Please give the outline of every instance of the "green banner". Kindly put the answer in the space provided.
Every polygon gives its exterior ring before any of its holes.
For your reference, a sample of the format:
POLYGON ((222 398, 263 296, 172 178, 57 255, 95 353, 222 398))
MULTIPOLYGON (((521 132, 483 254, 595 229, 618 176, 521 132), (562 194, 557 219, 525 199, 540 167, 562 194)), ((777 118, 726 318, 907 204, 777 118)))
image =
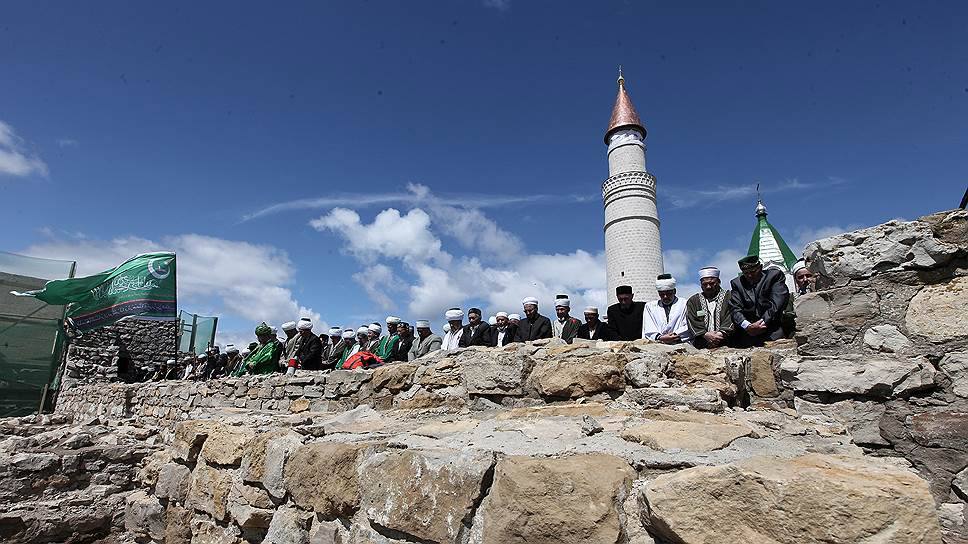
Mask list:
POLYGON ((87 331, 111 324, 125 317, 134 316, 162 318, 176 318, 176 270, 174 253, 163 252, 143 254, 134 257, 113 269, 87 277, 49 281, 42 290, 14 294, 21 296, 32 296, 51 305, 68 305, 67 315, 79 331, 87 331))

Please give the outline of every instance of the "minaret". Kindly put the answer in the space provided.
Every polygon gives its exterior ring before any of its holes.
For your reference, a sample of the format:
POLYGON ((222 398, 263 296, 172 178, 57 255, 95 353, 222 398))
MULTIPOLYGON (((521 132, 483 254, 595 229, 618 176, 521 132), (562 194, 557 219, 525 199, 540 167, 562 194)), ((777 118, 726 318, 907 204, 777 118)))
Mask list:
POLYGON ((656 178, 646 171, 645 140, 647 133, 626 91, 624 77, 619 69, 618 92, 604 140, 608 147, 609 176, 602 186, 605 217, 604 225, 607 283, 609 304, 616 302, 615 288, 620 285, 632 285, 636 300, 649 301, 657 298, 655 283, 656 276, 663 273, 663 267, 656 200, 656 178))

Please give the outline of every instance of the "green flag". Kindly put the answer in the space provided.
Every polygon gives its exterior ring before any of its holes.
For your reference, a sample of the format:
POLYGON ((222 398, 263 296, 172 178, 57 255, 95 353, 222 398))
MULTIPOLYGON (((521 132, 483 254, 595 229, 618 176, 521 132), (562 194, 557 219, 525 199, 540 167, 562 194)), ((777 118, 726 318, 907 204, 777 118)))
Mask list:
POLYGON ((143 254, 133 257, 115 268, 87 277, 49 281, 42 290, 14 294, 20 296, 32 296, 51 305, 68 305, 67 314, 79 330, 87 331, 111 324, 125 317, 134 316, 165 318, 176 318, 176 278, 174 253, 162 252, 143 254))

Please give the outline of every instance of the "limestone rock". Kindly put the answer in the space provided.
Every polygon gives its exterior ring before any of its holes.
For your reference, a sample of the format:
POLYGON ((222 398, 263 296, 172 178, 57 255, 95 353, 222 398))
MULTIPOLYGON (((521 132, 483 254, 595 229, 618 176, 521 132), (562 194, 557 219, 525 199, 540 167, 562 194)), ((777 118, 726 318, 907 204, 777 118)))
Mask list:
POLYGON ((176 544, 192 541, 191 521, 193 512, 187 509, 172 503, 168 503, 165 513, 165 530, 163 540, 164 544, 176 544))
POLYGON ((603 354, 579 358, 566 357, 561 359, 552 359, 539 362, 531 372, 531 379, 536 389, 542 396, 562 398, 577 398, 607 391, 621 391, 625 389, 624 368, 625 358, 622 354, 602 353, 603 354))
POLYGON ((635 473, 622 459, 610 455, 589 454, 560 458, 534 458, 511 456, 500 460, 495 469, 494 483, 489 494, 482 504, 470 538, 471 544, 557 544, 563 542, 613 543, 620 542, 621 531, 618 507, 625 498, 635 473))
POLYGON ((795 302, 796 320, 796 338, 800 346, 801 353, 814 354, 833 353, 840 352, 844 346, 852 344, 860 331, 867 322, 877 317, 880 312, 877 294, 869 285, 850 285, 852 286, 808 293, 797 298, 795 302))
POLYGON ((349 544, 352 542, 346 528, 338 521, 322 521, 314 518, 309 534, 309 544, 349 544))
POLYGON ((655 411, 648 414, 649 420, 638 422, 622 430, 621 437, 625 440, 642 444, 656 450, 682 450, 702 452, 716 450, 726 447, 738 438, 751 435, 752 429, 724 418, 707 414, 679 414, 669 411, 655 411))
POLYGON ((194 464, 210 432, 218 425, 216 422, 208 420, 190 420, 178 423, 175 427, 172 449, 172 458, 194 464))
POLYGON ((240 527, 245 529, 258 528, 268 528, 273 515, 274 505, 266 491, 257 487, 246 485, 239 479, 233 483, 228 499, 228 511, 233 521, 240 527))
POLYGON ((226 516, 228 496, 232 485, 232 474, 228 471, 219 470, 200 462, 193 472, 186 505, 207 513, 217 520, 224 520, 226 516))
POLYGON ((414 430, 412 434, 434 438, 440 438, 454 434, 474 430, 480 423, 475 420, 459 420, 457 421, 449 422, 431 423, 423 425, 414 430))
POLYGON ((251 429, 221 424, 217 424, 208 430, 208 436, 201 449, 201 456, 209 465, 235 466, 240 464, 242 458, 244 446, 252 439, 255 433, 251 429))
POLYGON ((282 498, 285 494, 283 471, 286 461, 295 449, 302 445, 302 438, 297 434, 287 430, 279 430, 259 434, 247 443, 244 449, 240 473, 244 481, 261 484, 271 495, 277 498, 282 498))
POLYGON ((650 387, 646 388, 627 390, 624 397, 637 404, 650 409, 670 407, 687 407, 694 410, 706 412, 722 412, 726 405, 716 389, 701 387, 650 387))
POLYGON ((309 529, 312 515, 290 507, 283 506, 278 509, 273 516, 263 544, 309 544, 309 529))
POLYGON ((964 500, 968 501, 968 468, 966 468, 956 475, 952 481, 952 489, 964 500))
POLYGON ((732 398, 735 392, 727 377, 725 358, 721 351, 702 350, 697 352, 685 353, 678 353, 673 355, 669 372, 672 378, 676 379, 689 386, 714 388, 719 391, 721 395, 727 398, 732 398))
POLYGON ((959 503, 945 503, 940 505, 938 509, 938 514, 943 536, 943 544, 964 544, 968 543, 968 523, 966 523, 966 519, 968 507, 965 503, 957 502, 959 503))
POLYGON ((865 331, 863 339, 865 346, 876 351, 892 353, 899 352, 911 346, 911 342, 900 331, 895 325, 884 324, 886 325, 876 325, 865 331))
POLYGON ((968 320, 964 319, 964 310, 968 305, 968 277, 957 277, 946 283, 925 286, 911 299, 905 318, 906 327, 913 334, 924 336, 935 343, 968 336, 968 320))
POLYGON ((157 481, 155 488, 155 495, 159 498, 182 502, 186 499, 191 479, 191 472, 186 466, 176 463, 167 463, 159 470, 157 481))
POLYGON ((155 540, 160 540, 164 537, 165 527, 164 509, 157 498, 149 495, 143 491, 136 491, 128 496, 125 501, 124 522, 126 529, 135 533, 144 535, 155 540))
POLYGON ((881 397, 891 397, 934 386, 933 367, 928 361, 889 358, 882 356, 869 357, 856 355, 844 355, 838 357, 830 356, 787 358, 781 364, 781 378, 786 386, 796 391, 825 392, 840 394, 854 394, 881 397))
POLYGON ((285 487, 290 493, 295 504, 303 508, 314 511, 325 519, 334 519, 341 516, 351 516, 359 507, 360 493, 357 467, 361 459, 361 454, 373 446, 365 443, 310 443, 298 447, 285 465, 284 474, 285 487))
POLYGON ((365 433, 379 430, 385 427, 385 422, 381 414, 368 405, 362 405, 324 420, 321 425, 326 435, 337 433, 365 433))
POLYGON ((968 351, 947 353, 941 360, 939 364, 940 369, 951 379, 954 394, 960 397, 968 398, 968 351))
POLYGON ((891 444, 880 435, 879 423, 886 410, 882 403, 872 401, 846 400, 825 404, 810 402, 801 398, 795 398, 794 402, 797 413, 802 416, 823 418, 843 424, 847 429, 854 443, 859 445, 872 446, 886 446, 891 444))
POLYGON ((581 431, 587 436, 591 436, 600 432, 604 431, 604 427, 594 418, 586 414, 582 416, 581 431))
POLYGON ((778 396, 780 392, 776 379, 776 375, 774 369, 774 355, 769 350, 761 349, 754 349, 750 355, 749 366, 749 379, 752 390, 758 397, 770 398, 778 396))
POLYGON ((473 514, 473 509, 482 494, 482 481, 494 463, 494 454, 482 450, 442 451, 389 450, 370 457, 361 467, 362 509, 372 523, 415 537, 421 541, 442 542, 456 542, 463 527, 462 522, 473 514))
POLYGON ((814 543, 938 543, 941 536, 933 501, 925 482, 912 473, 887 462, 866 458, 812 454, 792 459, 756 457, 731 465, 693 468, 659 476, 644 489, 644 514, 653 534, 675 542, 721 542, 724 535, 731 535, 745 542, 791 544, 814 543), (723 512, 743 513, 723 516, 723 512))
POLYGON ((456 362, 463 369, 464 379, 464 386, 470 394, 497 395, 509 395, 520 396, 524 394, 524 384, 534 363, 531 357, 513 352, 490 350, 485 351, 477 350, 468 350, 459 354, 456 358, 456 362))
POLYGON ((195 518, 191 520, 191 544, 244 544, 244 542, 240 537, 240 532, 235 526, 222 527, 211 521, 203 519, 195 518))

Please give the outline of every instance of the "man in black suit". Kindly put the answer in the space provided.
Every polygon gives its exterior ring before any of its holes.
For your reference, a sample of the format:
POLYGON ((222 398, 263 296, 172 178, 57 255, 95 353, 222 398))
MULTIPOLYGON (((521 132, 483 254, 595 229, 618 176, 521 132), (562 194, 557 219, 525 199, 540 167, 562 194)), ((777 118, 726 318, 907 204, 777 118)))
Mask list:
POLYGON ((322 343, 319 337, 312 332, 313 323, 307 318, 302 318, 297 325, 298 332, 301 338, 295 356, 298 361, 301 368, 308 370, 318 370, 322 369, 322 343))
POLYGON ((513 342, 517 329, 517 325, 511 323, 508 314, 504 312, 498 312, 496 315, 496 325, 490 328, 491 336, 489 345, 492 347, 501 347, 513 342))
POLYGON ((539 339, 552 337, 552 326, 550 321, 547 317, 543 316, 538 313, 538 300, 533 297, 527 297, 522 302, 525 314, 525 319, 520 320, 518 324, 518 328, 515 335, 515 342, 525 342, 539 339))
POLYGON ((643 322, 643 316, 646 303, 641 301, 633 301, 633 287, 626 285, 616 287, 616 295, 618 302, 608 307, 607 312, 607 324, 614 334, 616 340, 623 340, 628 341, 642 338, 643 322))
POLYGON ((598 308, 589 306, 585 308, 584 313, 585 322, 578 329, 577 338, 589 340, 601 340, 610 341, 618 339, 616 333, 609 327, 600 321, 598 308))
POLYGON ((459 340, 459 347, 480 346, 488 346, 490 343, 490 325, 482 320, 482 313, 480 309, 471 307, 468 311, 468 319, 469 323, 463 327, 463 332, 459 340))
POLYGON ((739 260, 741 275, 731 281, 730 303, 732 319, 736 327, 735 343, 737 347, 762 346, 765 342, 783 338, 782 317, 789 298, 789 291, 785 283, 785 276, 782 271, 774 269, 764 270, 758 256, 752 255, 739 260))

